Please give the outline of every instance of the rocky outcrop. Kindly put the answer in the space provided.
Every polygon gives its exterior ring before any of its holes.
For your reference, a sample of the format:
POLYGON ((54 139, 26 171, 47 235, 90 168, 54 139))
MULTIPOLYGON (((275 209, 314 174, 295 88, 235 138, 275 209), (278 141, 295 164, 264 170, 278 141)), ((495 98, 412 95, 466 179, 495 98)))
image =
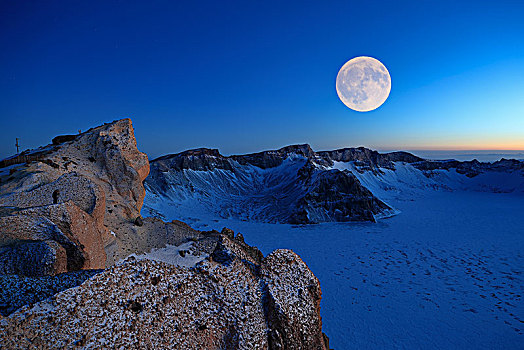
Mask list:
POLYGON ((446 170, 455 169, 459 174, 463 174, 471 178, 483 173, 492 171, 497 172, 503 172, 524 171, 524 162, 514 159, 506 159, 502 158, 501 160, 492 163, 480 162, 478 160, 466 161, 447 160, 443 161, 431 161, 427 160, 420 162, 414 163, 414 166, 419 169, 430 173, 435 170, 446 170))
POLYGON ((369 190, 364 187, 352 173, 340 171, 335 169, 326 171, 318 171, 313 163, 309 162, 304 167, 299 170, 298 177, 303 185, 308 188, 308 192, 300 200, 290 220, 293 224, 333 221, 339 222, 358 221, 367 221, 376 222, 375 217, 387 212, 392 209, 387 205, 375 197, 369 190), (311 220, 315 217, 315 221, 311 220))
POLYGON ((91 129, 81 134, 55 137, 51 145, 25 152, 2 163, 9 168, 0 169, 0 208, 4 208, 0 213, 0 273, 15 273, 30 276, 53 274, 81 269, 99 269, 114 261, 112 256, 108 261, 105 248, 114 244, 119 239, 110 232, 123 231, 132 227, 141 210, 145 194, 142 182, 149 173, 149 163, 146 155, 138 151, 130 119, 125 119, 91 129), (36 258, 42 263, 34 264, 36 258), (31 255, 31 251, 39 252, 31 255))
POLYGON ((215 169, 219 169, 232 170, 232 167, 229 161, 219 153, 217 149, 198 148, 200 149, 189 150, 175 155, 169 155, 158 158, 152 161, 156 161, 162 166, 160 171, 169 171, 170 168, 179 171, 186 169, 190 169, 199 171, 203 171, 215 169))
POLYGON ((332 165, 334 161, 343 162, 354 162, 359 170, 368 170, 379 171, 380 168, 394 169, 394 162, 402 162, 411 163, 423 161, 423 159, 406 152, 400 152, 382 153, 362 147, 356 148, 347 148, 330 151, 323 151, 317 152, 318 157, 325 161, 327 164, 332 165))
POLYGON ((327 349, 328 345, 322 331, 321 320, 319 316, 320 312, 321 289, 318 280, 297 255, 289 250, 277 250, 264 259, 261 272, 263 281, 267 290, 267 314, 269 329, 269 343, 271 349, 327 349))
POLYGON ((393 162, 400 162, 413 163, 425 160, 407 152, 398 152, 382 153, 363 147, 359 147, 357 148, 344 148, 331 151, 325 151, 317 152, 317 155, 328 162, 338 161, 339 162, 358 162, 374 168, 390 168, 393 166, 393 162))
POLYGON ((30 208, 17 211, 16 214, 0 217, 0 226, 3 232, 1 237, 2 247, 0 247, 0 273, 9 274, 19 274, 29 276, 45 275, 77 270, 84 268, 94 269, 105 268, 106 256, 103 242, 104 238, 94 218, 77 206, 71 201, 63 203, 30 208), (39 247, 40 254, 30 254, 35 247, 39 247))
POLYGON ((318 280, 300 258, 290 250, 277 250, 264 259, 261 254, 246 250, 242 238, 213 232, 203 233, 198 241, 210 253, 208 258, 195 266, 187 268, 154 261, 131 258, 93 277, 79 287, 61 292, 51 299, 23 308, 0 321, 0 345, 7 348, 47 347, 52 343, 54 347, 111 348, 127 347, 160 349, 165 348, 190 349, 327 349, 326 338, 323 334, 319 310, 321 292, 318 280))

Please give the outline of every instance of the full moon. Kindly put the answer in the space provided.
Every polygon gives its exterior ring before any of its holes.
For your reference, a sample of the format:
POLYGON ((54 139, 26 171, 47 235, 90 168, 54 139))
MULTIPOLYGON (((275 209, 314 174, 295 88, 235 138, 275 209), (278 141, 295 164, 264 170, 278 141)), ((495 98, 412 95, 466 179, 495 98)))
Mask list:
POLYGON ((385 102, 389 95, 391 88, 391 78, 389 73, 385 66, 379 61, 371 57, 362 56, 351 59, 344 64, 338 73, 336 81, 336 87, 337 93, 341 101, 349 108, 361 112, 365 112, 373 110, 379 107, 385 102))

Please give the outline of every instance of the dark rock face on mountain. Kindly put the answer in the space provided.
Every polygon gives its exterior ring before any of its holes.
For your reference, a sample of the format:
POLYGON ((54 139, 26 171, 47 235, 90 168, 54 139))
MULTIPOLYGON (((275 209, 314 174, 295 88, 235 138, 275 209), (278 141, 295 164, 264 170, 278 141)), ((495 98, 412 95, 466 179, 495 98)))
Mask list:
POLYGON ((318 156, 329 164, 333 164, 333 161, 344 162, 356 162, 361 167, 365 167, 368 169, 377 169, 381 167, 383 168, 394 169, 393 162, 400 162, 413 163, 423 161, 423 159, 406 152, 394 152, 382 154, 376 151, 361 147, 358 148, 347 148, 330 151, 323 151, 317 152, 318 156))
POLYGON ((290 221, 297 224, 310 222, 308 218, 312 216, 322 218, 318 221, 335 221, 339 222, 354 221, 375 221, 374 215, 382 212, 386 212, 391 209, 390 207, 375 197, 369 190, 362 186, 358 180, 352 173, 335 170, 323 171, 317 174, 306 169, 314 169, 313 165, 310 163, 299 170, 299 176, 301 182, 310 189, 305 196, 300 199, 299 205, 290 221))

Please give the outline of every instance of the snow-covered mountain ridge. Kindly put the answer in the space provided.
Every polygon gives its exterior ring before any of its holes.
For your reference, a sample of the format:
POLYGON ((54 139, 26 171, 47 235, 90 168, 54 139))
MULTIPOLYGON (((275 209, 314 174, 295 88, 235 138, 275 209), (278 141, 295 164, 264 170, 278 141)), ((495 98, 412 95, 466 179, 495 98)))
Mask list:
POLYGON ((314 223, 334 221, 373 221, 396 214, 397 210, 387 203, 394 198, 406 200, 427 190, 456 190, 524 193, 524 161, 502 159, 492 163, 483 163, 475 160, 463 162, 452 160, 440 161, 426 160, 406 152, 381 153, 363 147, 314 152, 308 144, 288 146, 280 149, 244 155, 222 156, 217 149, 201 148, 161 157, 150 162, 151 172, 145 183, 146 190, 145 209, 151 214, 166 218, 191 217, 195 212, 212 217, 231 218, 262 222, 297 223, 314 223))

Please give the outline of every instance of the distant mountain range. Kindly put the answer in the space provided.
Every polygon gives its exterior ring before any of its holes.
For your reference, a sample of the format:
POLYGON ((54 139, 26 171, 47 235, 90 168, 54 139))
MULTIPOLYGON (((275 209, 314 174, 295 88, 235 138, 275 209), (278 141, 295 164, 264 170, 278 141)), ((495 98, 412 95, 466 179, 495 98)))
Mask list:
POLYGON ((217 149, 200 148, 160 157, 150 162, 151 172, 145 183, 146 191, 145 210, 160 217, 176 217, 198 213, 202 216, 239 219, 262 222, 302 224, 326 222, 374 221, 399 213, 387 201, 392 198, 400 196, 409 197, 412 193, 430 189, 487 191, 500 192, 524 192, 524 161, 502 159, 492 163, 450 160, 442 161, 427 160, 406 152, 381 153, 363 147, 314 152, 308 144, 288 146, 280 149, 244 155, 222 156, 217 149))
POLYGON ((409 150, 409 152, 425 159, 440 160, 453 159, 463 161, 467 161, 476 159, 482 162, 492 162, 497 161, 503 158, 512 159, 524 160, 524 150, 409 150))

